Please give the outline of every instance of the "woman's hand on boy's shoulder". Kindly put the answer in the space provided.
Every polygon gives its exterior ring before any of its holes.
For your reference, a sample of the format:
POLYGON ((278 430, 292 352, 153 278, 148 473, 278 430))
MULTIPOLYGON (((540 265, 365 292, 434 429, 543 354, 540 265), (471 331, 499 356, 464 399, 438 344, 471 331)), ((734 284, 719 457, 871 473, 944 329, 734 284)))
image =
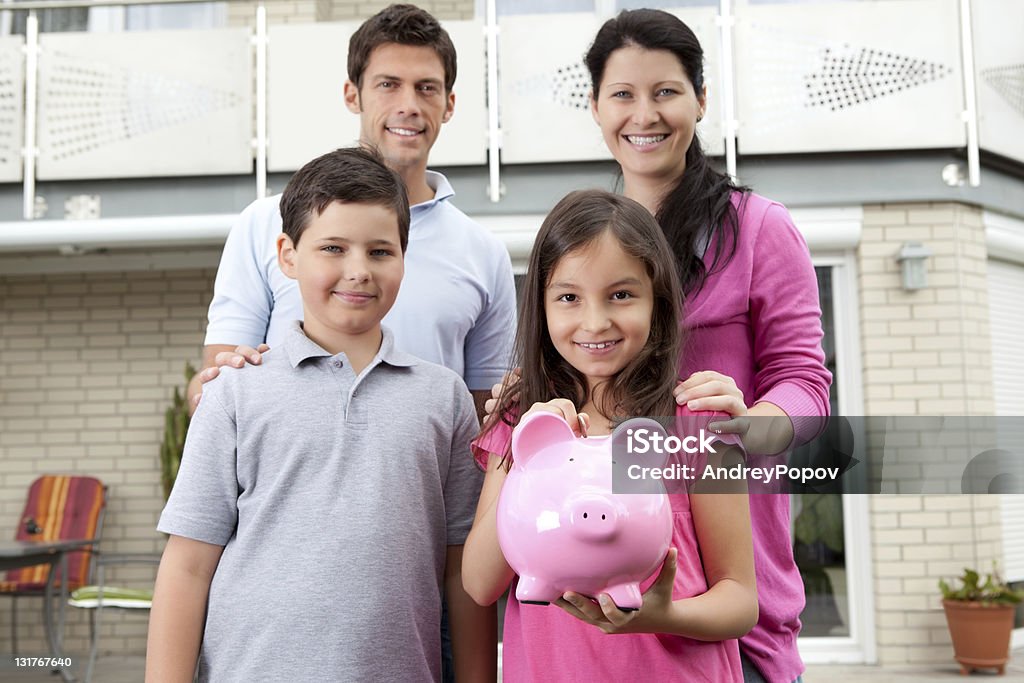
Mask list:
POLYGON ((497 408, 500 397, 506 387, 521 378, 521 369, 517 367, 504 375, 501 381, 493 385, 491 389, 491 397, 484 402, 484 409, 483 422, 486 423, 497 408))
POLYGON ((607 634, 640 633, 673 633, 679 630, 672 594, 676 572, 678 552, 676 548, 670 548, 654 583, 644 592, 642 605, 639 610, 625 612, 619 609, 607 593, 601 593, 596 601, 571 591, 565 593, 555 604, 574 617, 600 629, 607 634))

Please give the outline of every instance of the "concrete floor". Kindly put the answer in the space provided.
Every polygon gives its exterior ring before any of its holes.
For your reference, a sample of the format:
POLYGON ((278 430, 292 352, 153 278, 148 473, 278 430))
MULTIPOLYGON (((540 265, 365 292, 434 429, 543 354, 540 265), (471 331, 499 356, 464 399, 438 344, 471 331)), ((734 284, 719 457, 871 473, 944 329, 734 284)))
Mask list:
MULTIPOLYGON (((959 666, 953 660, 922 666, 891 666, 887 667, 848 665, 810 665, 803 677, 805 683, 946 683, 958 680, 991 680, 995 683, 1018 683, 1024 681, 1024 649, 1017 649, 1008 665, 1005 676, 999 677, 991 670, 974 672, 970 678, 966 679, 959 674, 959 666)), ((95 683, 140 683, 144 677, 144 658, 140 656, 128 657, 109 656, 98 660, 93 679, 95 683)), ((9 655, 5 655, 0 665, 0 681, 7 683, 57 683, 62 680, 47 670, 18 668, 13 667, 9 655)), ((84 658, 74 657, 76 673, 84 670, 84 658)))
MULTIPOLYGON (((145 660, 143 656, 119 657, 111 655, 97 660, 93 677, 93 683, 139 683, 144 680, 145 660)), ((7 683, 62 683, 61 677, 44 668, 27 668, 14 666, 11 655, 7 654, 0 663, 0 681, 7 683)), ((81 682, 88 654, 80 655, 71 655, 73 663, 71 670, 81 682)))
POLYGON ((806 683, 920 683, 985 680, 990 680, 994 683, 1024 683, 1024 649, 1014 650, 1004 676, 998 676, 995 670, 974 671, 970 677, 965 677, 960 674, 959 664, 950 657, 949 662, 937 662, 933 665, 893 666, 884 667, 856 665, 809 665, 803 678, 806 683))

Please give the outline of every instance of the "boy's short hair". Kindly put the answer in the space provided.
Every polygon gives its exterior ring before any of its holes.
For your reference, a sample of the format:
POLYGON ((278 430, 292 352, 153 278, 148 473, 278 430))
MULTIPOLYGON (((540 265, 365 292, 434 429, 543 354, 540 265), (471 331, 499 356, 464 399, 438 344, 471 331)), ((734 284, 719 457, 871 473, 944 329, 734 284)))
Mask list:
POLYGON ((400 176, 386 165, 375 149, 363 147, 337 149, 308 162, 292 176, 281 198, 280 205, 284 233, 297 245, 311 218, 320 215, 333 202, 375 204, 394 211, 397 217, 401 249, 404 254, 408 243, 410 212, 406 188, 400 176))
POLYGON ((361 90, 364 72, 374 49, 384 44, 392 43, 401 45, 424 46, 432 48, 440 58, 444 68, 446 93, 451 92, 456 79, 457 66, 456 51, 448 33, 432 15, 420 8, 410 4, 392 4, 365 21, 352 36, 349 43, 347 64, 349 79, 361 90))

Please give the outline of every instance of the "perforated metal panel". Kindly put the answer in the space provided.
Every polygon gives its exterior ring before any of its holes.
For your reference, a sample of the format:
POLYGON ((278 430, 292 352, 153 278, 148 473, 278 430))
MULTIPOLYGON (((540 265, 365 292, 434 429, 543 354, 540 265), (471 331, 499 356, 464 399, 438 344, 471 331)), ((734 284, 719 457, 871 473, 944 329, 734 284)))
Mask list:
POLYGON ((550 162, 611 159, 599 131, 590 113, 588 104, 589 78, 581 59, 601 23, 593 13, 510 16, 500 18, 499 51, 500 117, 502 132, 502 162, 509 163, 550 162))
POLYGON ((248 173, 252 170, 252 64, 248 29, 89 34, 43 34, 39 66, 39 150, 38 177, 43 180, 248 173))
POLYGON ((1020 39, 1024 31, 1024 4, 1018 0, 986 0, 972 3, 972 24, 974 39, 977 96, 979 115, 979 139, 982 147, 1008 157, 1024 162, 1024 42, 1020 39))
MULTIPOLYGON (((611 158, 590 111, 590 77, 582 59, 604 20, 591 13, 502 17, 500 21, 500 45, 501 126, 503 131, 502 162, 509 163, 554 162, 601 160, 611 158)), ((707 153, 720 156, 724 151, 719 98, 719 44, 714 21, 715 11, 710 9, 673 10, 696 34, 705 52, 705 79, 709 93, 708 106, 704 120, 697 128, 707 153)))
POLYGON ((738 6, 737 11, 736 50, 739 150, 744 154, 956 147, 965 146, 962 74, 960 66, 957 0, 938 0, 926 3, 914 0, 882 0, 870 3, 832 2, 738 6), (913 30, 923 24, 925 10, 927 30, 913 30))
MULTIPOLYGON (((359 117, 347 110, 343 98, 343 85, 347 78, 348 41, 360 22, 333 23, 277 25, 268 29, 268 168, 272 171, 293 171, 315 157, 338 147, 354 145, 359 139, 359 117)), ((487 140, 485 81, 486 64, 484 56, 485 41, 481 22, 443 22, 458 52, 458 72, 455 86, 456 104, 453 118, 443 126, 430 156, 430 166, 483 164, 486 160, 487 140)))
POLYGON ((24 39, 20 36, 0 38, 0 182, 17 182, 22 180, 23 174, 22 160, 24 100, 24 39))

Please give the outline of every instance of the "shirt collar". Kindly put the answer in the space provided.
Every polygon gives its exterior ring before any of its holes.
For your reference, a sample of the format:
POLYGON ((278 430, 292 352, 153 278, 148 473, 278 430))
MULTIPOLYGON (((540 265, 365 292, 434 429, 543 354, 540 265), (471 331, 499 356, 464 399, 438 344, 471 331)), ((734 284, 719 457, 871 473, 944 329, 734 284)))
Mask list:
MULTIPOLYGON (((306 336, 302 328, 301 321, 291 321, 284 338, 284 345, 286 354, 292 367, 295 368, 304 361, 313 358, 331 357, 332 355, 306 336)), ((398 367, 409 367, 414 365, 418 362, 415 357, 401 351, 395 347, 393 334, 386 326, 382 326, 382 343, 374 359, 370 364, 371 367, 379 361, 398 367)))
POLYGON ((413 205, 410 210, 417 211, 421 211, 431 208, 439 202, 453 197, 455 193, 450 183, 444 175, 438 172, 428 170, 425 172, 426 178, 426 183, 435 193, 432 199, 413 205))

